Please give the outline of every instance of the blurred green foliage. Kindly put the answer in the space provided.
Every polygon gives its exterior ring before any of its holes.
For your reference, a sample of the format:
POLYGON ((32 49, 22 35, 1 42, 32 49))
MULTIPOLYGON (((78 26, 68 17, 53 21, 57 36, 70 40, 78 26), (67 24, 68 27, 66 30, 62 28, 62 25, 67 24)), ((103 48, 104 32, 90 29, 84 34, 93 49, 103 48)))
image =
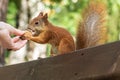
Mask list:
POLYGON ((120 0, 108 0, 107 2, 108 16, 108 24, 107 22, 108 30, 108 38, 109 36, 108 42, 110 42, 115 41, 120 39, 119 37, 120 35, 120 0))
POLYGON ((16 27, 17 13, 19 12, 21 3, 21 0, 9 0, 8 6, 7 19, 6 21, 10 24, 16 27))
POLYGON ((16 18, 17 9, 14 2, 9 2, 9 3, 8 7, 9 5, 8 9, 7 18, 7 22, 12 25, 15 26, 16 22, 15 19, 16 21, 15 16, 16 18))

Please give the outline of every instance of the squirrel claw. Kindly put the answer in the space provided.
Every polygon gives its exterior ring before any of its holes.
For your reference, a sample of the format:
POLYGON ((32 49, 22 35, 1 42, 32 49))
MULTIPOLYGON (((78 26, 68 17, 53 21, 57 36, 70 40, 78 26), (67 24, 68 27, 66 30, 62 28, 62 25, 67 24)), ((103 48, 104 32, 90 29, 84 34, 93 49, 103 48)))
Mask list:
POLYGON ((27 31, 19 38, 22 40, 30 40, 30 39, 32 36, 31 32, 27 31))

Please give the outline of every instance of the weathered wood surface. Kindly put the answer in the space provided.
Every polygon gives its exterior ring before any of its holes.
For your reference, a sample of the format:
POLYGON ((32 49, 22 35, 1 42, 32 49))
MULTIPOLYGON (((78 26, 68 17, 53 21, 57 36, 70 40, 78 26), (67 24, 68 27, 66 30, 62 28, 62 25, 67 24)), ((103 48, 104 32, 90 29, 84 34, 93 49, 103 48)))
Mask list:
POLYGON ((44 59, 38 60, 33 61, 19 64, 8 66, 0 68, 0 80, 120 80, 120 76, 119 72, 120 68, 120 61, 119 57, 120 53, 120 41, 116 42, 100 46, 87 49, 80 50, 69 54, 63 55, 58 56, 44 59))

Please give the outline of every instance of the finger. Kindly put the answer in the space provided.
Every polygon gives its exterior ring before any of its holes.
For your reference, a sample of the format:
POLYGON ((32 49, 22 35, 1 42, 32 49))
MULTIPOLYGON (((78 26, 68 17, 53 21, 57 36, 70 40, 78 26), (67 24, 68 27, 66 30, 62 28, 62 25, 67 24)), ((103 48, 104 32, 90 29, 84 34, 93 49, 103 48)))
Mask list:
POLYGON ((15 43, 20 40, 19 36, 15 36, 17 37, 12 38, 12 41, 15 43))
POLYGON ((13 34, 19 36, 23 35, 25 32, 18 29, 15 29, 15 28, 10 32, 13 34))
POLYGON ((6 27, 7 28, 1 27, 2 28, 6 29, 11 33, 9 34, 14 34, 20 36, 24 34, 24 31, 19 30, 15 28, 9 24, 2 22, 0 22, 2 25, 6 27))
POLYGON ((0 41, 3 47, 6 48, 10 48, 12 45, 13 44, 12 41, 11 37, 9 36, 9 32, 6 30, 1 30, 0 33, 0 41))
POLYGON ((18 50, 24 46, 27 42, 27 40, 21 40, 19 41, 15 43, 14 44, 14 48, 13 46, 12 50, 18 50))

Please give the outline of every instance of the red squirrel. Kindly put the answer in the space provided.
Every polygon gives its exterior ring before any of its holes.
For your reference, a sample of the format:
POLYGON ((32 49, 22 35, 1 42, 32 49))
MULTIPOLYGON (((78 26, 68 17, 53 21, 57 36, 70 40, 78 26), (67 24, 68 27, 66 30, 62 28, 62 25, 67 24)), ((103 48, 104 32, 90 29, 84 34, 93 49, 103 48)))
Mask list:
POLYGON ((104 27, 105 17, 105 8, 104 4, 100 3, 91 3, 87 8, 84 13, 83 16, 83 21, 79 23, 79 25, 77 31, 76 40, 76 44, 73 39, 73 38, 70 33, 66 30, 60 27, 54 25, 48 21, 48 17, 47 13, 45 14, 44 15, 41 11, 40 14, 38 16, 31 20, 28 26, 28 30, 25 33, 21 38, 24 39, 31 40, 38 43, 43 44, 47 43, 52 45, 51 50, 51 56, 54 56, 62 54, 66 54, 79 49, 86 48, 102 44, 105 42, 105 37, 106 27, 104 27))

